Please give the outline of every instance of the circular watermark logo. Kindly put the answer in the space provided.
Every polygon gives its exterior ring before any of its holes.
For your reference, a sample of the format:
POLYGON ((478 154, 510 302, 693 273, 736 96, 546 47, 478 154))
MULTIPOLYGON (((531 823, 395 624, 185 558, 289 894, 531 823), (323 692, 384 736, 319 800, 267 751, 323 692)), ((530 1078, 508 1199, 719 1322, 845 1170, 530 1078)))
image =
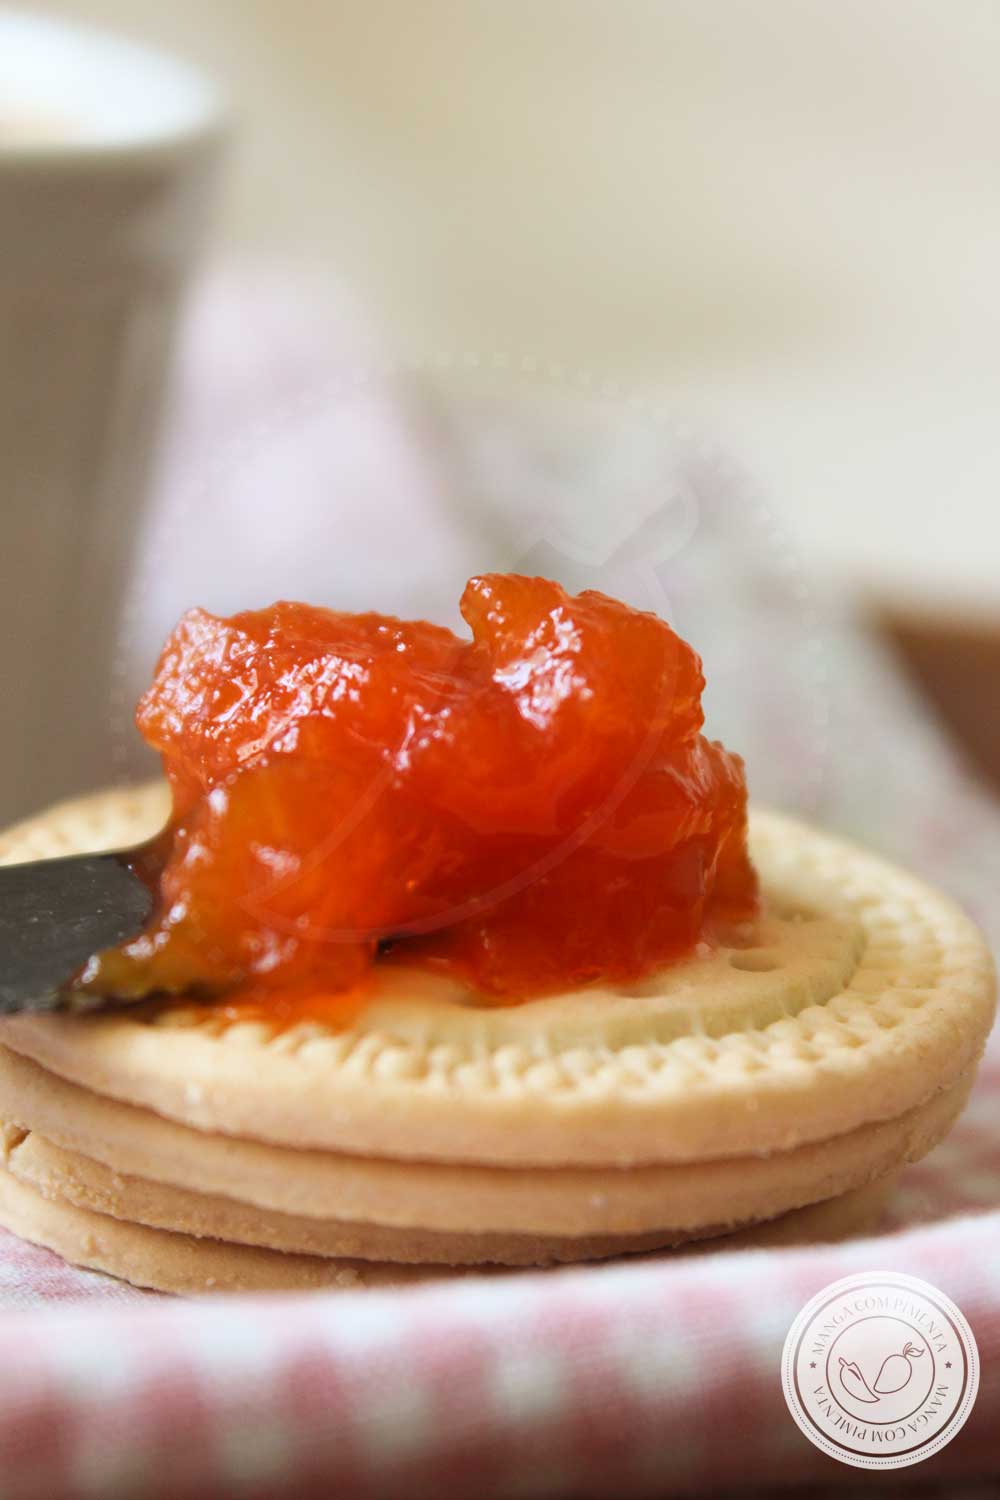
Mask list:
POLYGON ((933 1285, 902 1273, 859 1273, 826 1286, 800 1311, 787 1335, 782 1356, 782 1385, 788 1407, 799 1428, 818 1448, 847 1465, 875 1469, 902 1467, 925 1460, 951 1441, 967 1419, 979 1386, 978 1350, 970 1326, 957 1306, 933 1285))

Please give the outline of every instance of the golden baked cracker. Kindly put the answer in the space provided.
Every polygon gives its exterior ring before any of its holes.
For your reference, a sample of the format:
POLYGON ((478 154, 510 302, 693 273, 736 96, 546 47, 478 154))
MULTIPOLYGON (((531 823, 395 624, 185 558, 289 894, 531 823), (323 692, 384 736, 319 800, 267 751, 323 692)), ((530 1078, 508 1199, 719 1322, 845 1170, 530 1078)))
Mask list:
MULTIPOLYGON (((783 1150, 904 1114, 954 1082, 978 1059, 993 1017, 994 987, 991 960, 977 929, 950 902, 909 875, 856 847, 771 812, 753 814, 750 837, 768 909, 760 931, 715 952, 671 965, 638 986, 605 986, 498 1010, 457 1003, 456 986, 396 969, 382 971, 384 991, 348 1030, 337 1033, 311 1022, 278 1033, 261 1023, 223 1024, 216 1015, 200 1020, 181 1004, 154 1018, 148 1010, 85 1017, 18 1015, 0 1025, 0 1040, 68 1079, 208 1131, 370 1155, 520 1165, 599 1165, 694 1161, 783 1150)), ((0 840, 5 860, 67 850, 74 840, 111 844, 142 837, 163 811, 162 789, 107 794, 53 810, 0 840)))
MULTIPOLYGON (((188 1236, 124 1221, 76 1207, 65 1200, 48 1198, 0 1169, 0 1224, 27 1240, 55 1251, 71 1263, 113 1275, 141 1287, 179 1294, 203 1294, 236 1291, 390 1288, 456 1275, 517 1274, 500 1268, 476 1270, 329 1260, 188 1236)), ((872 1226, 881 1211, 884 1188, 879 1184, 787 1215, 775 1222, 725 1236, 725 1248, 752 1248, 759 1245, 829 1242, 872 1226)))
POLYGON ((167 1233, 81 1209, 61 1199, 49 1199, 5 1170, 0 1170, 0 1224, 22 1238, 55 1251, 70 1263, 110 1274, 138 1286, 182 1294, 240 1291, 343 1289, 410 1284, 440 1273, 440 1269, 328 1260, 167 1233))
POLYGON ((161 829, 169 817, 171 802, 168 784, 163 779, 65 800, 0 832, 0 864, 131 847, 151 837, 161 829))
MULTIPOLYGON (((420 1265, 527 1267, 602 1259, 680 1246, 704 1238, 717 1238, 760 1223, 758 1219, 711 1223, 692 1230, 662 1229, 651 1234, 558 1239, 528 1235, 442 1234, 397 1230, 264 1212, 228 1198, 198 1194, 133 1177, 124 1177, 87 1158, 52 1145, 34 1132, 21 1132, 4 1159, 10 1174, 46 1197, 127 1222, 187 1235, 311 1256, 420 1265)), ((787 1234, 794 1209, 764 1222, 782 1223, 787 1234)))
POLYGON ((867 1185, 735 1231, 721 1239, 699 1238, 677 1249, 685 1255, 703 1255, 731 1249, 753 1249, 787 1247, 833 1242, 860 1235, 877 1233, 882 1226, 895 1184, 895 1173, 890 1173, 867 1185))
MULTIPOLYGON (((86 1091, 42 1070, 36 1063, 0 1048, 0 1108, 25 1131, 30 1129, 76 1157, 89 1158, 115 1177, 143 1179, 213 1199, 235 1200, 270 1215, 381 1227, 407 1234, 530 1236, 561 1239, 657 1233, 665 1228, 701 1234, 714 1225, 759 1219, 843 1192, 925 1154, 945 1134, 965 1103, 972 1073, 906 1115, 784 1153, 695 1164, 664 1164, 633 1168, 509 1168, 368 1159, 318 1151, 300 1151, 196 1131, 149 1112, 86 1091)), ((131 1203, 121 1210, 134 1218, 131 1203)))
MULTIPOLYGON (((56 1147, 35 1132, 22 1133, 6 1154, 6 1166, 13 1176, 45 1196, 121 1220, 188 1235, 325 1258, 354 1258, 403 1264, 543 1266, 555 1263, 603 1259, 618 1255, 674 1246, 691 1238, 691 1232, 666 1228, 648 1234, 562 1238, 522 1234, 455 1234, 385 1228, 377 1225, 291 1216, 255 1208, 228 1197, 203 1195, 133 1176, 123 1176, 79 1154, 56 1147)), ((693 1232, 708 1235, 722 1233, 738 1225, 717 1224, 693 1232)))

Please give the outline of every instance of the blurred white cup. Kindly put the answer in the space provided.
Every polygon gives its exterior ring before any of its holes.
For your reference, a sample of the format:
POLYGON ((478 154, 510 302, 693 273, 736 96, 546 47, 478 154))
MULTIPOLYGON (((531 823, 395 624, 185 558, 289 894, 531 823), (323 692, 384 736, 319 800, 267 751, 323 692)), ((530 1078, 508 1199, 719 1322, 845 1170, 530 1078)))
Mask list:
POLYGON ((180 62, 95 30, 7 9, 0 10, 0 825, 52 799, 114 778, 116 623, 144 502, 181 291, 202 238, 222 133, 223 110, 215 86, 180 62))

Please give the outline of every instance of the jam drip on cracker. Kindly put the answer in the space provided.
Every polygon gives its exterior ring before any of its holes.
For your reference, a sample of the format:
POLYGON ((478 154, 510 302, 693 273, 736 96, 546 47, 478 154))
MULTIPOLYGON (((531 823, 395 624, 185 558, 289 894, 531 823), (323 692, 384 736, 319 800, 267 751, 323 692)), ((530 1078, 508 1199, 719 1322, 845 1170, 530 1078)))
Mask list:
POLYGON ((221 619, 196 609, 185 615, 170 638, 136 716, 141 733, 161 754, 174 797, 171 825, 143 855, 143 869, 158 891, 157 912, 144 935, 92 959, 77 982, 92 992, 131 999, 163 992, 218 997, 228 1006, 290 1017, 310 1009, 346 1015, 379 963, 427 966, 469 982, 484 1003, 502 1004, 598 980, 634 981, 692 949, 711 921, 743 921, 756 909, 756 880, 746 850, 746 790, 741 759, 702 736, 700 658, 663 621, 593 591, 570 597, 558 584, 539 578, 489 574, 469 581, 460 603, 471 641, 435 625, 286 603, 221 619))

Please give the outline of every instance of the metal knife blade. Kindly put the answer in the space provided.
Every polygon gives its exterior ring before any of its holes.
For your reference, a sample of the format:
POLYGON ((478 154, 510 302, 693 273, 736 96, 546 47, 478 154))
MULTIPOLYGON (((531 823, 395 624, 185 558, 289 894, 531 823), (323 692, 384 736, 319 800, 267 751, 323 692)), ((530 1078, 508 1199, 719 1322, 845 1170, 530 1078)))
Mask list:
POLYGON ((154 897, 145 882, 129 867, 129 852, 81 855, 0 867, 0 1015, 19 1012, 88 1008, 98 1003, 64 988, 77 969, 96 951, 137 935, 150 915, 154 897))

